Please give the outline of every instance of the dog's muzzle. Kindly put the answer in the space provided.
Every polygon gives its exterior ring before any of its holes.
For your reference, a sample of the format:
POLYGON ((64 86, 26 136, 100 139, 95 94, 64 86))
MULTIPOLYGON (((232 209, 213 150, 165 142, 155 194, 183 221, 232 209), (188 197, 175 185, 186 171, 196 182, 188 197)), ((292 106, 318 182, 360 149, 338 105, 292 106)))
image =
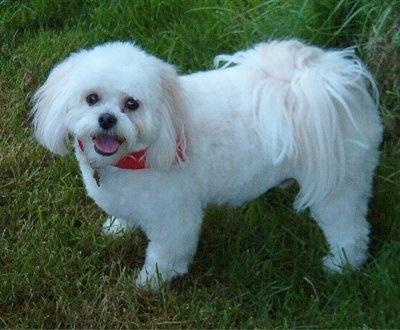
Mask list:
POLYGON ((104 134, 100 134, 92 137, 93 142, 95 151, 99 154, 104 156, 108 156, 112 155, 118 151, 120 145, 123 141, 119 137, 112 134, 113 133, 106 132, 115 126, 117 122, 117 118, 113 115, 109 113, 102 113, 98 118, 98 124, 102 129, 106 131, 104 134))

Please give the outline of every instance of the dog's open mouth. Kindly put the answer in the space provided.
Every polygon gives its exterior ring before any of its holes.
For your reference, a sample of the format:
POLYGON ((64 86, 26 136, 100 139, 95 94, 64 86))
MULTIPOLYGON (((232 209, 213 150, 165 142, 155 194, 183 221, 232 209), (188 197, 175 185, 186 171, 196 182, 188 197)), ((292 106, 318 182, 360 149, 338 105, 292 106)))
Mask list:
POLYGON ((104 156, 110 156, 117 152, 123 140, 117 136, 102 134, 103 135, 98 135, 93 137, 92 139, 94 144, 94 148, 96 152, 104 156))

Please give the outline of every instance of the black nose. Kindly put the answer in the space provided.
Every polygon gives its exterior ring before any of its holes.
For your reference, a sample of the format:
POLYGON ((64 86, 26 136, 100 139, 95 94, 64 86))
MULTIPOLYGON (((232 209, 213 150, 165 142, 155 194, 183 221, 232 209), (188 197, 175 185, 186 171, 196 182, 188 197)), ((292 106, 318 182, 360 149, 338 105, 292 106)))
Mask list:
POLYGON ((117 119, 114 115, 107 113, 102 113, 98 119, 98 122, 100 127, 106 130, 111 128, 116 124, 117 120, 117 119))

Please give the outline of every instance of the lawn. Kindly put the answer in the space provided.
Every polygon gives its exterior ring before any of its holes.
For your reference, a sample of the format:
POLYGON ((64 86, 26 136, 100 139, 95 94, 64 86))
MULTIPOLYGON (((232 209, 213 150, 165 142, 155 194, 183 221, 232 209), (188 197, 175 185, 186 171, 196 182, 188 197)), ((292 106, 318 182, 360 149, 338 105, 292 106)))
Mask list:
POLYGON ((256 1, 223 0, 219 1, 149 0, 126 1, 74 0, 2 0, 0 4, 0 315, 0 328, 309 328, 400 328, 400 86, 400 4, 398 0, 296 0, 256 1), (298 188, 271 190, 256 200, 236 209, 214 208, 207 211, 196 257, 188 275, 175 280, 156 295, 137 290, 133 285, 135 275, 143 261, 146 239, 139 230, 118 238, 106 237, 101 234, 101 224, 106 216, 86 195, 74 155, 62 158, 52 155, 34 141, 29 116, 32 96, 54 65, 75 50, 110 40, 134 40, 148 51, 176 65, 182 73, 211 69, 214 55, 233 52, 261 41, 292 36, 328 48, 356 46, 357 52, 377 79, 380 88, 381 112, 385 128, 381 160, 376 176, 374 192, 368 217, 372 227, 370 258, 361 270, 342 276, 327 275, 322 270, 321 259, 327 249, 323 236, 306 211, 298 215, 291 207, 298 188))

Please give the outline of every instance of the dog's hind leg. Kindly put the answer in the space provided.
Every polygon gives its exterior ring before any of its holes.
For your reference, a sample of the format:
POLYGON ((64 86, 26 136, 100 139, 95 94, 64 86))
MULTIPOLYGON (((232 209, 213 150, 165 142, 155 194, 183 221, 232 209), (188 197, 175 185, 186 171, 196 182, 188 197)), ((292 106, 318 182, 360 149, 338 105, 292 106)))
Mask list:
POLYGON ((368 170, 364 167, 365 169, 359 168, 359 173, 355 174, 351 178, 347 177, 332 194, 315 203, 310 206, 312 214, 322 229, 324 233, 330 248, 330 253, 324 259, 324 266, 327 271, 336 272, 343 272, 347 267, 354 268, 358 268, 366 261, 369 241, 369 234, 370 228, 366 218, 369 197, 371 193, 372 169, 368 170), (364 170, 364 175, 360 174, 364 170))

